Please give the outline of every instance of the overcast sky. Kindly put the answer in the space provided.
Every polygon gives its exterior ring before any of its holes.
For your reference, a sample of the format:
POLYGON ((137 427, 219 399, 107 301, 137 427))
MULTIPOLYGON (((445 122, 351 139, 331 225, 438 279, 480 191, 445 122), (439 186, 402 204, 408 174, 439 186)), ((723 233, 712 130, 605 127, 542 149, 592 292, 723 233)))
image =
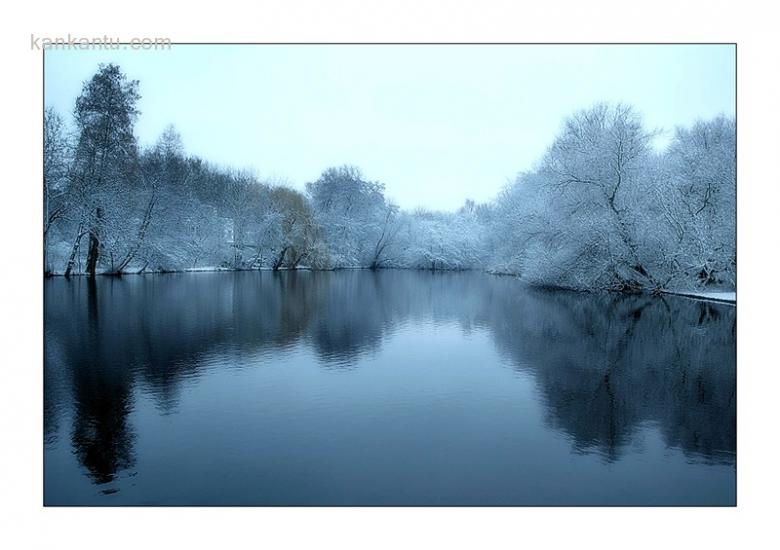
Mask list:
POLYGON ((175 124, 188 152, 222 165, 251 169, 261 177, 283 178, 299 190, 329 166, 349 163, 359 166, 368 179, 384 181, 388 196, 405 208, 456 209, 468 197, 482 202, 493 198, 516 173, 533 167, 553 139, 566 115, 599 101, 620 101, 636 105, 649 127, 665 130, 657 145, 662 147, 676 125, 688 125, 697 119, 735 113, 735 48, 731 46, 375 46, 189 46, 160 51, 48 51, 45 56, 45 103, 68 115, 83 84, 103 61, 118 63, 130 78, 140 80, 140 116, 136 128, 142 146, 153 143, 167 124, 175 124))

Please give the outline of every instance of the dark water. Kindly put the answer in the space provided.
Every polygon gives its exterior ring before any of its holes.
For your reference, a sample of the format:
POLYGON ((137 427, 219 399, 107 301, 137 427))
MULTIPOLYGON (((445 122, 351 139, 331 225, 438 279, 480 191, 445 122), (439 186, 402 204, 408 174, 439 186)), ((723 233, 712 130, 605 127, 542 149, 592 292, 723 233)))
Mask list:
POLYGON ((344 504, 496 505, 513 504, 728 504, 735 503, 735 308, 684 299, 547 292, 525 288, 514 279, 474 273, 382 272, 351 271, 327 273, 203 273, 66 281, 60 278, 45 281, 45 504, 254 504, 287 505, 344 504))

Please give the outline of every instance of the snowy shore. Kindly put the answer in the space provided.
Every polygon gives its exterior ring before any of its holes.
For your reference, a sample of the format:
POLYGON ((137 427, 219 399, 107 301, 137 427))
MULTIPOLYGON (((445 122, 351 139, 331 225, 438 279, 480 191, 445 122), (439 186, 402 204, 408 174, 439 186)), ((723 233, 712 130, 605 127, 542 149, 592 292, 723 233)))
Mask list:
POLYGON ((663 294, 673 295, 686 297, 694 299, 724 303, 734 305, 736 305, 736 291, 662 291, 663 294))

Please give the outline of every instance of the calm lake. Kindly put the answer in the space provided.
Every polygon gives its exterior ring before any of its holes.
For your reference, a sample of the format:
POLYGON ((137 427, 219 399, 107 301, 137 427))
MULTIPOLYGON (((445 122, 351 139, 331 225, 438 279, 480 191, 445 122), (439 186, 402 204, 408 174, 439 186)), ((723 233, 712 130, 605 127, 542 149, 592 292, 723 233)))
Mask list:
POLYGON ((735 504, 736 420, 735 307, 680 298, 542 291, 523 286, 517 279, 472 272, 451 273, 388 271, 194 273, 45 281, 44 502, 48 505, 478 505, 735 504))

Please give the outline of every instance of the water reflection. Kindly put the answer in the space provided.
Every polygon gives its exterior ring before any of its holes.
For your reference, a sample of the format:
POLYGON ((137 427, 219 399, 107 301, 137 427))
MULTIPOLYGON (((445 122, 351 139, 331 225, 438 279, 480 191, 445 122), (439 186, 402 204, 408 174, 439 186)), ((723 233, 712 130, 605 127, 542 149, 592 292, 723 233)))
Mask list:
POLYGON ((736 446, 735 365, 735 308, 688 300, 637 296, 589 295, 566 293, 521 292, 500 306, 497 322, 493 324, 496 340, 503 350, 514 358, 518 368, 531 370, 544 394, 549 425, 569 433, 578 451, 597 450, 609 461, 617 460, 642 422, 655 421, 661 426, 667 445, 681 448, 693 457, 732 463, 736 446))
MULTIPOLYGON (((576 453, 596 453, 608 464, 619 460, 643 426, 658 425, 666 445, 682 449, 692 461, 733 465, 735 458, 735 308, 684 299, 548 292, 524 288, 513 279, 473 273, 381 272, 348 271, 344 272, 242 273, 186 274, 67 281, 59 279, 45 281, 45 368, 44 429, 47 446, 55 446, 59 426, 70 421, 70 445, 79 463, 96 485, 108 483, 134 465, 134 428, 128 418, 141 396, 153 398, 160 413, 176 413, 181 383, 225 365, 207 359, 224 353, 238 358, 260 354, 269 357, 300 345, 314 351, 322 369, 357 369, 378 352, 400 327, 423 323, 457 323, 465 335, 474 330, 487 330, 508 366, 535 380, 549 430, 567 435, 576 453)), ((245 362, 236 359, 230 367, 245 368, 245 362)))

